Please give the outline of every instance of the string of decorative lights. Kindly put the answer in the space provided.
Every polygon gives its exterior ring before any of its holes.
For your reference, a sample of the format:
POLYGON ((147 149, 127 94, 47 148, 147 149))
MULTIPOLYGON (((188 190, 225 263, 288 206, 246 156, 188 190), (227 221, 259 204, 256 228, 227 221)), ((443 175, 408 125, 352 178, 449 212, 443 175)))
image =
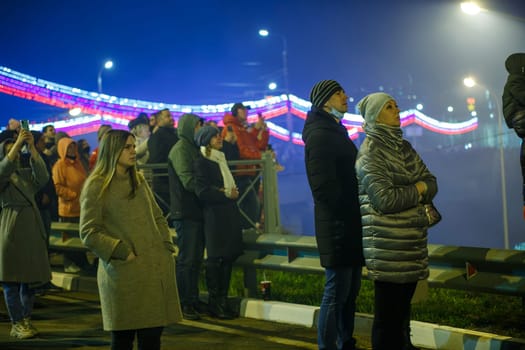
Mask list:
MULTIPOLYGON (((142 112, 149 114, 168 107, 177 121, 179 116, 185 113, 195 113, 206 119, 216 120, 221 126, 224 114, 228 112, 233 104, 229 103, 214 105, 186 105, 138 100, 118 97, 100 93, 87 91, 51 82, 24 74, 5 67, 0 66, 0 92, 65 109, 80 108, 81 116, 52 122, 57 130, 64 131, 73 136, 97 131, 100 124, 110 124, 116 128, 127 128, 128 122, 142 112)), ((290 141, 290 131, 268 120, 282 116, 287 114, 287 97, 290 102, 290 112, 293 116, 304 119, 311 106, 310 102, 293 95, 283 94, 262 99, 242 102, 251 107, 248 118, 248 122, 256 122, 259 112, 265 117, 271 136, 284 141, 290 141)), ((439 121, 424 114, 417 110, 408 110, 401 113, 401 127, 416 124, 431 131, 438 133, 452 135, 467 133, 476 129, 478 125, 478 118, 474 117, 466 121, 453 123, 439 121)), ((342 123, 347 128, 350 139, 356 139, 363 131, 362 126, 363 120, 360 115, 346 113, 342 123)), ((293 132, 291 136, 292 142, 298 145, 303 145, 302 134, 293 132)), ((39 130, 50 121, 30 123, 30 128, 39 130)))

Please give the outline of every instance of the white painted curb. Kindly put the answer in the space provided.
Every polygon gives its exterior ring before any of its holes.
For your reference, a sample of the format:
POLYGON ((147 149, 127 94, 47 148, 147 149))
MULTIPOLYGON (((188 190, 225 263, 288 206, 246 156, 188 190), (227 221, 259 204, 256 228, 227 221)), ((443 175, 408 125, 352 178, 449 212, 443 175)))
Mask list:
MULTIPOLYGON (((525 350, 525 339, 521 339, 445 326, 417 321, 411 321, 411 335, 412 343, 416 346, 429 349, 450 350, 525 350)), ((259 299, 245 298, 240 301, 240 316, 244 317, 281 323, 293 324, 308 327, 316 327, 319 313, 319 307, 274 301, 266 301, 259 299)), ((96 280, 89 278, 62 273, 53 272, 53 283, 68 290, 97 293, 96 280)), ((365 337, 370 337, 373 320, 373 316, 368 314, 356 313, 355 320, 355 334, 365 337)))
MULTIPOLYGON (((474 331, 417 321, 411 321, 411 341, 416 346, 429 349, 450 350, 459 350, 463 349, 474 350, 525 350, 525 339, 519 339, 488 333, 474 331)), ((241 300, 240 311, 240 316, 243 317, 312 327, 316 326, 319 313, 319 307, 265 300, 246 298, 241 300)), ((356 313, 355 320, 355 334, 370 338, 373 320, 373 316, 368 314, 356 313)))
POLYGON ((242 317, 251 318, 276 322, 300 325, 307 327, 314 327, 316 321, 319 307, 272 301, 266 301, 258 299, 245 298, 241 300, 240 309, 240 316, 242 317))

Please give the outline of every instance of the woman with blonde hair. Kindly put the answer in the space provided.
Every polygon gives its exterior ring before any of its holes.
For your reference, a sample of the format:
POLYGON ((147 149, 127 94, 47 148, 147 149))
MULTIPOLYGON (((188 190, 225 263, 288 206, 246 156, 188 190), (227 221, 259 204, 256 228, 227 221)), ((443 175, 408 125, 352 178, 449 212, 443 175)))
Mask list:
POLYGON ((132 349, 135 336, 137 336, 139 349, 160 349, 160 340, 163 329, 168 324, 180 321, 181 316, 175 276, 174 248, 167 223, 155 200, 152 192, 144 178, 136 168, 135 138, 131 133, 121 130, 111 130, 102 138, 96 166, 86 182, 81 195, 80 237, 83 243, 100 258, 97 277, 101 304, 104 330, 111 331, 112 337, 111 349, 132 349))

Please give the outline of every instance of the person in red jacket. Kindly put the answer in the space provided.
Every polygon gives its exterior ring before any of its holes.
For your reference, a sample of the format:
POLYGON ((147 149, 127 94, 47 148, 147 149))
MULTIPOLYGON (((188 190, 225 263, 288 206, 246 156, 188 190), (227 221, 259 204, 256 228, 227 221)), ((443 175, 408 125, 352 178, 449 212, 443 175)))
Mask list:
MULTIPOLYGON (((240 160, 260 160, 263 153, 268 146, 269 132, 262 116, 259 117, 257 122, 251 128, 247 123, 247 119, 249 106, 245 106, 241 103, 235 103, 231 109, 231 114, 227 113, 223 119, 225 127, 222 131, 222 137, 226 137, 229 129, 235 134, 236 142, 239 152, 240 160)), ((242 216, 247 216, 249 220, 243 220, 242 228, 257 227, 260 216, 260 203, 258 198, 256 185, 258 177, 255 164, 248 166, 238 166, 234 174, 242 200, 239 204, 242 216), (244 192, 248 193, 243 198, 244 192)))

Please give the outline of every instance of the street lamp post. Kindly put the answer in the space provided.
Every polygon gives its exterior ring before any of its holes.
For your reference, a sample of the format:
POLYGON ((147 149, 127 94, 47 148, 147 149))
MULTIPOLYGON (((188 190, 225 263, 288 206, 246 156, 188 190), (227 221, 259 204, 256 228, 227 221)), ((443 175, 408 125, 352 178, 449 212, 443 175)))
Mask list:
POLYGON ((98 89, 98 93, 102 93, 102 73, 104 69, 111 69, 113 66, 113 62, 110 60, 106 60, 100 69, 98 73, 97 79, 98 89))
MULTIPOLYGON (((287 115, 286 122, 287 120, 287 127, 289 131, 290 138, 290 142, 292 142, 293 123, 292 118, 290 111, 289 83, 288 74, 287 45, 287 41, 285 36, 280 34, 273 34, 280 37, 282 41, 282 64, 284 88, 286 97, 287 115)), ((265 29, 259 29, 259 36, 266 37, 270 35, 269 31, 265 29)))
POLYGON ((505 161, 504 151, 502 109, 498 97, 493 95, 493 94, 488 88, 481 84, 477 83, 475 79, 471 77, 466 77, 463 81, 464 85, 471 88, 477 85, 483 88, 488 92, 488 96, 494 100, 496 106, 498 118, 498 138, 500 158, 501 191, 502 205, 503 224, 504 244, 504 249, 509 249, 509 239, 508 218, 507 199, 506 184, 505 161))

